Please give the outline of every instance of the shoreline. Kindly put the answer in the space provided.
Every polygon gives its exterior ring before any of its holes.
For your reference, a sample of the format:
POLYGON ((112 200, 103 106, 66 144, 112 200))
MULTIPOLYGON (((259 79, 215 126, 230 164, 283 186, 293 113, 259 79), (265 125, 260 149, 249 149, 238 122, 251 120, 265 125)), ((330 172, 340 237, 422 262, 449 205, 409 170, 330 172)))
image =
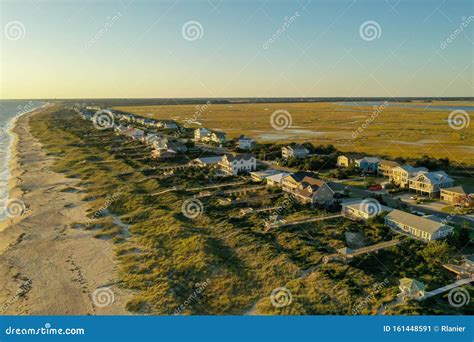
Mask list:
POLYGON ((117 266, 111 242, 94 238, 92 232, 71 228, 73 222, 83 222, 87 219, 88 203, 82 200, 83 194, 64 191, 69 186, 76 186, 81 180, 68 178, 51 170, 55 158, 46 154, 40 142, 31 134, 29 123, 36 115, 44 111, 50 110, 53 106, 47 106, 21 115, 17 117, 11 130, 15 140, 11 141, 10 178, 8 184, 9 198, 18 198, 25 203, 27 211, 19 217, 5 220, 0 224, 0 315, 93 315, 130 314, 124 307, 131 293, 116 286, 118 280, 116 274, 117 266), (97 297, 96 291, 103 288, 110 290, 102 296, 110 295, 112 302, 103 307, 95 304, 103 297, 97 297))
MULTIPOLYGON (((14 172, 15 168, 18 166, 18 162, 16 154, 16 146, 19 139, 19 134, 15 131, 16 123, 22 116, 28 115, 32 115, 45 109, 53 105, 49 103, 45 103, 44 105, 35 108, 18 114, 13 117, 7 122, 6 127, 6 132, 10 137, 10 142, 7 148, 7 162, 8 164, 6 169, 7 171, 6 189, 5 193, 6 197, 6 201, 13 198, 17 197, 10 194, 15 191, 18 192, 17 182, 15 181, 14 172)), ((0 218, 0 233, 8 226, 12 224, 12 219, 8 217, 0 218)), ((1 251, 1 242, 0 240, 0 253, 1 251)))

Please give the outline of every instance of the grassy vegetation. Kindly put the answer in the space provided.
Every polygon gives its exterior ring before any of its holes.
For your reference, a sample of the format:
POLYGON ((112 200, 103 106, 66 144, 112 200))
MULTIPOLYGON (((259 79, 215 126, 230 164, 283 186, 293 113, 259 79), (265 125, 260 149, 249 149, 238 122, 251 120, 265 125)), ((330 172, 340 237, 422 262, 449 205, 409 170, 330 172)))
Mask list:
MULTIPOLYGON (((134 291, 134 298, 126 305, 131 312, 158 314, 173 314, 179 307, 182 314, 242 314, 253 308, 256 313, 269 314, 350 314, 374 292, 373 285, 387 280, 387 284, 362 308, 361 314, 374 313, 381 304, 395 299, 399 277, 407 276, 415 277, 433 286, 453 282, 453 276, 440 270, 440 259, 454 257, 454 251, 440 242, 427 244, 407 239, 397 247, 356 258, 350 264, 332 263, 324 265, 320 262, 324 256, 348 245, 347 233, 355 233, 365 245, 387 240, 393 236, 377 219, 367 224, 356 223, 342 218, 274 229, 264 234, 263 224, 271 213, 255 213, 241 217, 237 214, 241 208, 284 204, 285 198, 228 206, 219 205, 216 196, 202 197, 203 213, 194 219, 186 218, 180 207, 193 194, 184 190, 152 195, 175 186, 187 187, 210 185, 223 182, 240 180, 235 178, 220 180, 207 171, 193 169, 177 171, 173 176, 163 177, 150 167, 164 165, 148 158, 149 149, 138 143, 115 136, 111 130, 99 131, 71 111, 60 109, 39 114, 31 122, 32 132, 44 145, 49 154, 57 157, 54 169, 68 176, 81 179, 81 188, 85 190, 84 199, 90 202, 90 218, 113 197, 108 210, 129 225, 128 232, 114 223, 110 215, 104 214, 87 226, 78 222, 75 227, 94 231, 97 237, 114 241, 121 285, 134 291), (293 294, 292 304, 282 308, 272 307, 269 297, 274 288, 286 286, 293 294), (134 155, 120 148, 125 146, 135 149, 134 155), (204 282, 207 287, 198 292, 204 282)), ((296 203, 285 204, 280 214, 287 219, 327 214, 326 210, 303 207, 296 203)), ((437 313, 453 314, 466 313, 472 306, 455 309, 444 306, 443 299, 433 299, 442 303, 436 307, 437 313)), ((231 195, 231 199, 247 200, 270 191, 259 190, 241 195, 231 195)), ((423 307, 407 307, 402 309, 409 313, 430 312, 422 302, 423 307)))
MULTIPOLYGON (((426 110, 427 103, 420 104, 419 108, 406 108, 391 104, 377 115, 365 129, 354 140, 353 132, 363 125, 374 113, 374 107, 337 103, 268 103, 246 104, 211 104, 207 110, 200 112, 197 119, 203 126, 224 131, 233 138, 242 134, 255 138, 261 142, 311 142, 316 145, 325 144, 332 144, 341 151, 355 151, 391 157, 411 157, 418 158, 425 154, 438 158, 445 158, 468 165, 474 165, 474 156, 471 143, 474 139, 474 124, 460 130, 452 130, 446 121, 451 110, 426 110), (292 118, 292 127, 282 131, 275 131, 269 122, 272 112, 280 109, 288 110, 292 118)), ((192 105, 163 106, 140 106, 118 107, 120 109, 141 115, 163 119, 175 119, 180 123, 193 116, 197 109, 192 105)), ((451 102, 446 105, 455 107, 464 103, 451 102)), ((435 102, 430 104, 437 106, 435 102)))

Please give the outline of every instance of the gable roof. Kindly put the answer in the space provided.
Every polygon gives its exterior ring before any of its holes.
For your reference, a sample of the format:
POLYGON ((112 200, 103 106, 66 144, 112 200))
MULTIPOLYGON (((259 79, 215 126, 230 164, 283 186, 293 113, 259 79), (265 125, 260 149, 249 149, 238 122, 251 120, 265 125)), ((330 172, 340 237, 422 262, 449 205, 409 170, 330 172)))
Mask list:
POLYGON ((462 195, 469 195, 473 193, 474 193, 474 189, 469 188, 471 187, 461 186, 453 186, 455 187, 450 187, 441 189, 441 191, 446 191, 456 193, 462 195))
POLYGON ((281 183, 282 179, 290 174, 285 172, 281 172, 276 174, 275 174, 265 177, 266 179, 271 181, 281 183))
POLYGON ((413 227, 422 231, 432 234, 439 230, 439 229, 448 225, 443 224, 441 219, 431 216, 426 216, 422 217, 402 211, 398 210, 394 210, 387 214, 385 218, 408 226, 413 227))
POLYGON ((403 278, 399 280, 400 282, 400 286, 408 288, 411 291, 424 291, 425 287, 425 285, 421 282, 415 279, 409 278, 403 278))
POLYGON ((414 181, 414 179, 418 179, 422 177, 426 179, 427 183, 436 184, 440 184, 446 182, 453 182, 453 179, 448 176, 444 171, 434 171, 432 172, 425 172, 418 175, 412 178, 414 181))
POLYGON ((401 165, 398 162, 389 160, 383 160, 383 159, 379 161, 379 165, 381 165, 391 167, 396 167, 401 165))
POLYGON ((240 154, 236 155, 227 155, 223 156, 230 162, 235 161, 245 160, 245 161, 249 160, 253 158, 255 158, 255 156, 251 154, 240 154))

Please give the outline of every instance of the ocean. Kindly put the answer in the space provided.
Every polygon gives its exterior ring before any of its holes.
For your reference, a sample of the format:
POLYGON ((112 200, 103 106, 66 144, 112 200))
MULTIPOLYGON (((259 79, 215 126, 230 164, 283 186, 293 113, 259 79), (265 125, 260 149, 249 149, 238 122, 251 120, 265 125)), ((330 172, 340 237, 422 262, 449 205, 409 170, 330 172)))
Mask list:
POLYGON ((35 109, 39 108, 47 104, 46 102, 33 100, 0 100, 0 221, 4 220, 7 217, 5 213, 5 208, 8 198, 9 200, 8 187, 8 182, 10 177, 9 162, 11 153, 12 135, 10 130, 15 119, 20 116, 35 109))

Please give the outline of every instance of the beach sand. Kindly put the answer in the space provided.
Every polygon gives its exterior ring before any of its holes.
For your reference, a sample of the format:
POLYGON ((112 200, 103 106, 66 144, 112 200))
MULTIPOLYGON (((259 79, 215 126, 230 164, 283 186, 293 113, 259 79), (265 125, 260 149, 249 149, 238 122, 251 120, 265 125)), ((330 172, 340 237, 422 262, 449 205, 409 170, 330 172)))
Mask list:
POLYGON ((90 232, 70 227, 73 222, 86 222, 87 203, 81 200, 84 194, 61 191, 70 186, 77 187, 78 180, 68 178, 51 170, 53 159, 46 155, 41 145, 32 135, 29 128, 29 121, 35 119, 35 114, 44 108, 24 115, 18 118, 13 129, 15 137, 13 144, 11 165, 10 198, 20 198, 25 204, 28 211, 17 219, 4 222, 0 225, 0 314, 27 315, 90 315, 128 314, 124 306, 132 294, 117 286, 117 265, 114 257, 112 243, 92 237, 90 232))

